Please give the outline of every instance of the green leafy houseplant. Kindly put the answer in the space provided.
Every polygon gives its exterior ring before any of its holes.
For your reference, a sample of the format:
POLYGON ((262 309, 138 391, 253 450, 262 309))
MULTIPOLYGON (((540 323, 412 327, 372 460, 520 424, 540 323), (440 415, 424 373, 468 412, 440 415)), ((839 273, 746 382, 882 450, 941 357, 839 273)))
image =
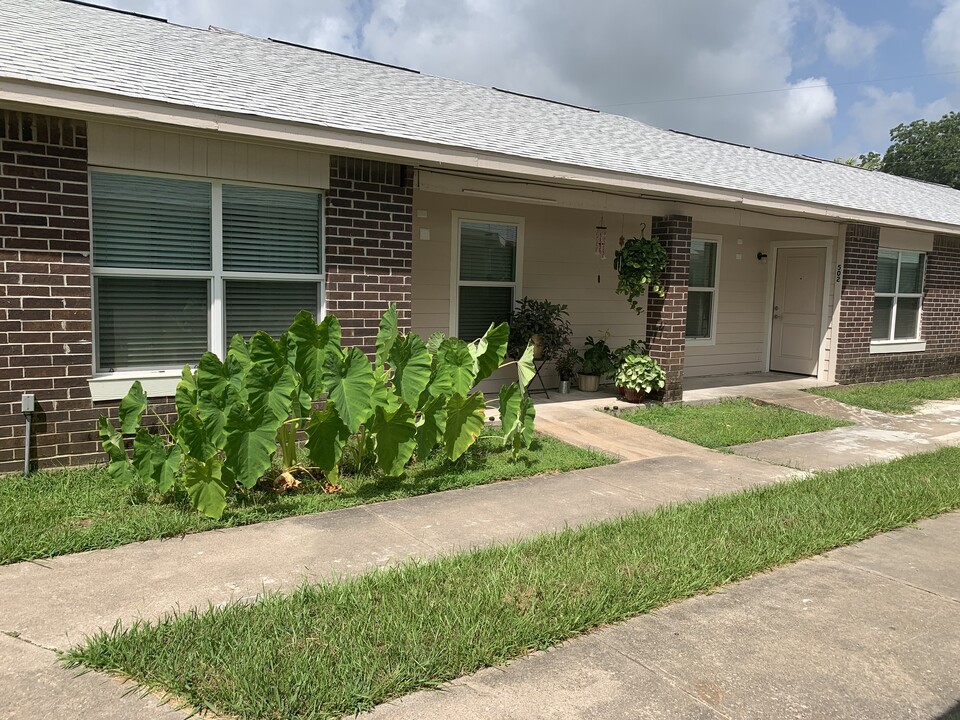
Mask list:
POLYGON ((158 414, 164 434, 154 434, 140 424, 149 400, 137 381, 119 407, 120 428, 101 415, 98 425, 112 476, 131 484, 138 478, 162 493, 185 492, 196 509, 212 518, 220 518, 230 493, 257 485, 278 458, 285 472, 321 473, 328 485, 334 485, 346 446, 355 465, 363 464, 367 455, 386 477, 400 476, 413 456, 425 457, 438 446, 450 460, 457 460, 476 440, 484 424, 486 405, 483 394, 472 389, 499 368, 515 364, 519 380, 500 389, 499 404, 504 444, 516 452, 529 445, 533 435, 534 407, 525 390, 534 375, 531 345, 515 363, 504 363, 510 331, 506 323, 490 327, 483 337, 471 343, 435 335, 425 344, 417 335, 398 332, 396 306, 391 306, 381 319, 373 361, 357 347, 342 347, 340 322, 332 315, 317 324, 309 311, 299 312, 289 330, 277 340, 259 331, 248 342, 235 335, 224 360, 209 352, 201 357, 196 370, 185 366, 175 396, 177 420, 168 426, 158 414), (311 469, 296 465, 298 431, 304 431, 311 469), (124 436, 134 436, 132 461, 125 450, 124 436))
POLYGON ((613 352, 613 363, 618 369, 628 355, 642 355, 647 354, 646 344, 643 340, 631 339, 627 344, 617 348, 613 352))
POLYGON ((617 370, 614 378, 615 384, 625 390, 624 397, 628 402, 639 402, 644 396, 664 387, 666 378, 664 371, 658 362, 647 354, 629 354, 623 360, 617 370))
POLYGON ((567 305, 552 303, 546 300, 539 300, 523 297, 516 304, 509 321, 510 329, 509 349, 511 357, 518 357, 531 341, 535 344, 535 358, 552 359, 569 341, 572 331, 568 318, 567 305))
POLYGON ((638 313, 642 311, 639 300, 645 297, 647 289, 663 297, 665 292, 662 276, 666 270, 668 259, 666 250, 656 237, 650 239, 634 237, 626 241, 622 248, 618 249, 615 254, 614 266, 619 276, 616 292, 627 296, 630 306, 638 313))
POLYGON ((568 345, 558 355, 555 362, 555 368, 561 381, 569 381, 573 380, 578 370, 582 364, 583 359, 575 348, 568 345))
POLYGON ((579 386, 581 390, 592 392, 598 389, 601 376, 608 375, 616 369, 613 360, 613 353, 607 342, 610 333, 605 333, 603 337, 596 340, 590 336, 585 339, 586 349, 583 354, 583 362, 579 374, 579 386))

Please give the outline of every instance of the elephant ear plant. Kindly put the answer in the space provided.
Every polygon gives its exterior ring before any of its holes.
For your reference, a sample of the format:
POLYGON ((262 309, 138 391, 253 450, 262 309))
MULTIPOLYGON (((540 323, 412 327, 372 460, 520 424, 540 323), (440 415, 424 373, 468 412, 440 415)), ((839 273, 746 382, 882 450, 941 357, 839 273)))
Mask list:
POLYGON ((531 346, 514 362, 504 363, 509 335, 508 324, 492 325, 482 337, 472 343, 435 335, 425 344, 417 335, 399 333, 395 305, 382 316, 373 360, 357 347, 342 347, 340 322, 332 315, 317 324, 309 312, 302 311, 278 341, 259 331, 247 342, 235 335, 223 361, 209 351, 202 356, 195 371, 185 366, 175 396, 177 420, 168 426, 154 411, 164 434, 153 434, 141 422, 149 401, 139 382, 135 382, 119 407, 119 428, 102 416, 98 426, 112 476, 130 483, 138 477, 163 493, 184 491, 196 509, 209 517, 220 518, 231 493, 242 487, 249 489, 270 472, 275 460, 284 471, 321 472, 329 486, 335 483, 347 443, 362 457, 367 455, 386 477, 400 476, 415 454, 422 459, 439 447, 450 461, 461 457, 480 435, 487 407, 482 392, 471 390, 499 368, 516 364, 518 381, 500 389, 499 406, 504 444, 516 453, 531 443, 535 410, 526 390, 534 374, 531 346), (311 469, 297 464, 297 431, 304 431, 311 469), (133 459, 128 459, 123 436, 133 436, 133 459))

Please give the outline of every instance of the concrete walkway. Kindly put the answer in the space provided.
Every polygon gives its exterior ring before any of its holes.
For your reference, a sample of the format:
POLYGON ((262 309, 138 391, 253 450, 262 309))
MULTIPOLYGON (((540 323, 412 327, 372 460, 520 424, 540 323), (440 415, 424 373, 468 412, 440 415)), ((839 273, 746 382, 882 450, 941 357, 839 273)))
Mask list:
MULTIPOLYGON (((155 698, 126 693, 131 687, 93 673, 79 678, 57 666, 53 651, 68 648, 96 630, 140 618, 153 619, 174 609, 199 608, 253 598, 264 591, 287 590, 305 581, 356 575, 397 561, 486 545, 650 509, 662 504, 703 497, 794 477, 801 471, 742 456, 712 452, 603 415, 588 405, 598 399, 593 395, 580 407, 556 403, 538 403, 538 428, 576 442, 612 451, 629 460, 613 466, 465 489, 238 528, 0 567, 0 718, 144 718, 185 716, 167 707, 158 708, 155 698)), ((570 679, 542 678, 542 682, 569 683, 570 679)), ((870 457, 847 454, 848 463, 870 457)))
POLYGON ((930 720, 960 717, 960 514, 954 513, 746 580, 708 596, 698 596, 571 641, 563 645, 447 684, 440 692, 426 690, 380 706, 367 716, 371 720, 535 720, 541 718, 661 718, 744 719, 793 718, 839 720, 926 718, 930 720))

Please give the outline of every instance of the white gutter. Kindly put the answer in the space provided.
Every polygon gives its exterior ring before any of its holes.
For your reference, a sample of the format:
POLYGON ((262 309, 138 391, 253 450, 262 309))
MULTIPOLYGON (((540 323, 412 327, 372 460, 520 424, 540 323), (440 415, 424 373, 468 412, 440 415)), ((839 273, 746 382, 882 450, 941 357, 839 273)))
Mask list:
POLYGON ((0 78, 0 102, 13 104, 25 110, 59 114, 84 119, 90 118, 184 128, 199 132, 270 141, 284 145, 309 145, 336 154, 345 151, 392 161, 479 171, 603 190, 632 191, 651 199, 700 202, 838 222, 859 222, 936 233, 960 234, 960 226, 890 214, 848 209, 844 207, 735 191, 715 187, 530 159, 521 157, 293 122, 227 113, 98 92, 0 78))

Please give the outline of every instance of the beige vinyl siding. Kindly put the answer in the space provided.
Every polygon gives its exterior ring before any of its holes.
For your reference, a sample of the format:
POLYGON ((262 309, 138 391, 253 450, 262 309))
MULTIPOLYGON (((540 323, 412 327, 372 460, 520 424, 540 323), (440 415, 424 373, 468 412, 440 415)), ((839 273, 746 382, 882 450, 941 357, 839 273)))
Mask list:
MULTIPOLYGON (((595 228, 601 218, 598 212, 417 191, 413 194, 415 211, 412 292, 412 323, 414 332, 426 336, 436 331, 450 333, 453 230, 454 211, 497 216, 523 217, 524 221, 523 257, 519 294, 568 305, 573 333, 573 343, 582 350, 584 338, 589 335, 597 337, 609 329, 613 348, 633 338, 645 338, 645 313, 639 315, 632 310, 624 297, 615 293, 617 275, 613 267, 613 259, 621 229, 621 216, 605 214, 604 221, 608 228, 606 260, 601 261, 594 253, 595 228), (429 232, 429 240, 420 237, 423 230, 429 232), (427 217, 416 217, 423 211, 427 217)), ((639 234, 641 222, 646 224, 649 237, 650 217, 626 215, 624 219, 624 232, 627 237, 639 234)), ((545 368, 548 385, 555 384, 555 375, 545 368)), ((492 390, 488 383, 483 389, 492 390)))
POLYGON ((301 149, 241 142, 144 128, 91 122, 88 127, 89 162, 91 166, 143 171, 309 188, 329 188, 329 155, 301 149))

